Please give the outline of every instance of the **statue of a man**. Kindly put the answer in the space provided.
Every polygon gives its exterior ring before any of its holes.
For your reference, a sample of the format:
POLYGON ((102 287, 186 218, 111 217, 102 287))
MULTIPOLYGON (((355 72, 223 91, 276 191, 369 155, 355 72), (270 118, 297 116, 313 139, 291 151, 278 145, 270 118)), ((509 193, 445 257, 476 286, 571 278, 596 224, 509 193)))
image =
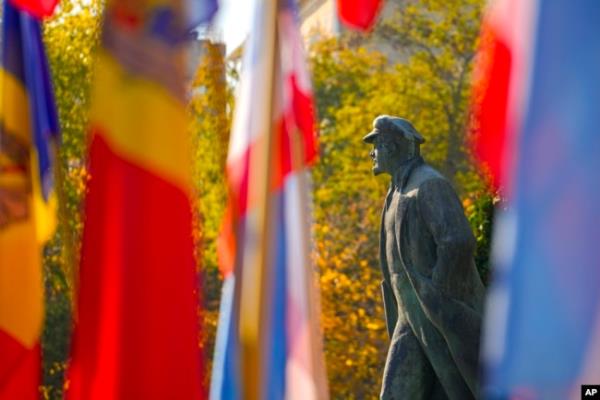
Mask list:
POLYGON ((458 197, 447 179, 423 161, 418 147, 425 141, 408 120, 390 116, 379 116, 373 121, 374 130, 362 138, 364 142, 372 144, 373 171, 375 175, 386 173, 391 176, 391 184, 383 208, 380 236, 380 260, 383 276, 382 286, 388 331, 391 341, 386 362, 380 398, 409 400, 430 399, 451 399, 462 400, 476 398, 478 389, 477 381, 480 327, 484 293, 484 288, 473 260, 476 243, 458 197))

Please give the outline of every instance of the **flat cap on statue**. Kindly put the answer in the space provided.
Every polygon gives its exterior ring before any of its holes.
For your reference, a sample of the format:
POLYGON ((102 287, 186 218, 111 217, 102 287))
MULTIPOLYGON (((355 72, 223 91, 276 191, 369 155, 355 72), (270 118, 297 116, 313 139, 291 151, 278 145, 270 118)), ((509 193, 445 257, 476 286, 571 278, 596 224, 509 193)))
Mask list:
POLYGON ((375 139, 378 135, 383 133, 388 134, 396 134, 401 135, 408 140, 420 144, 425 142, 424 138, 420 135, 411 123, 407 119, 385 115, 380 115, 373 122, 373 130, 363 137, 363 141, 367 143, 373 143, 375 139))

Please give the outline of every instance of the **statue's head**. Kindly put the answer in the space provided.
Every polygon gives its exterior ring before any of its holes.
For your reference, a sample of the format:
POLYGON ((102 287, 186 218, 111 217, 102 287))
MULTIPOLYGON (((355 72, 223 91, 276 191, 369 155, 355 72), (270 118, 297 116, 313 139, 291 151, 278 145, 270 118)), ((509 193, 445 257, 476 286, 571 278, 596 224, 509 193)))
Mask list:
POLYGON ((409 121, 403 118, 381 115, 376 118, 373 122, 373 130, 363 137, 363 141, 373 145, 373 149, 370 153, 373 163, 373 172, 376 176, 382 173, 387 173, 391 175, 406 162, 420 154, 420 146, 424 141, 423 137, 420 135, 409 121))

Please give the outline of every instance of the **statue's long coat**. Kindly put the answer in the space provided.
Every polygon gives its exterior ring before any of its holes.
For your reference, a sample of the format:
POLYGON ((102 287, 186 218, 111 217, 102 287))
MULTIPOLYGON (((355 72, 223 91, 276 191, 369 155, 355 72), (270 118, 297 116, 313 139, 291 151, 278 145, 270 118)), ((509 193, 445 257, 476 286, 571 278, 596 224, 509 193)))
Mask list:
MULTIPOLYGON (((411 163, 394 186, 400 195, 395 216, 395 236, 400 262, 389 268, 386 258, 385 207, 382 220, 380 242, 380 259, 384 279, 382 285, 388 330, 391 336, 397 324, 408 324, 418 339, 440 382, 450 399, 462 397, 468 389, 473 397, 477 396, 477 383, 480 328, 484 293, 484 288, 474 263, 473 257, 476 244, 459 199, 448 181, 419 157, 411 163)), ((388 200, 393 193, 388 193, 388 200)))

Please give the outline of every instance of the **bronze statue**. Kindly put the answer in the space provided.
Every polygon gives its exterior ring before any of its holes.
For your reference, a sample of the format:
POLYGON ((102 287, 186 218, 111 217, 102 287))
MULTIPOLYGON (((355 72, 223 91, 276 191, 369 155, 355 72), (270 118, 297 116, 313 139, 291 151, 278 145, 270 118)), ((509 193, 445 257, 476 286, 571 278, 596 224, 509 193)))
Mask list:
POLYGON ((362 141, 375 145, 371 153, 374 175, 385 173, 391 175, 390 188, 385 200, 380 231, 380 260, 383 276, 382 287, 388 332, 391 340, 385 367, 380 398, 408 400, 431 399, 450 399, 463 400, 477 397, 478 387, 477 381, 480 328, 484 294, 484 288, 473 259, 476 243, 458 197, 447 179, 424 162, 420 154, 420 145, 425 141, 408 120, 389 116, 378 116, 373 123, 374 130, 364 137, 362 141))

